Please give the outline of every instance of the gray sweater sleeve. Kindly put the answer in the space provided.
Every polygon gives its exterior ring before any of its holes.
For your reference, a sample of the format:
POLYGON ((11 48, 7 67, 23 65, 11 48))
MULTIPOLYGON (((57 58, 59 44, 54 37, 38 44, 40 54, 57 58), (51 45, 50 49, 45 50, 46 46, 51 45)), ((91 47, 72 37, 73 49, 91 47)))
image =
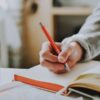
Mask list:
POLYGON ((80 30, 79 33, 68 38, 65 38, 62 42, 62 43, 66 43, 69 44, 71 42, 75 41, 77 42, 83 47, 85 51, 84 58, 81 60, 86 61, 88 61, 94 58, 99 55, 100 55, 100 3, 99 5, 87 19, 85 23, 80 30))

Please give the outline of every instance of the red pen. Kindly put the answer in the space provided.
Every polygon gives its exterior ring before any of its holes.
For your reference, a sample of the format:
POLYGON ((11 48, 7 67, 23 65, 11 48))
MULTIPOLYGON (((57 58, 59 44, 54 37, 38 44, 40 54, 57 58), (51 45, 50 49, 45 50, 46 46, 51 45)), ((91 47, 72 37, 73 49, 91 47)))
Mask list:
MULTIPOLYGON (((45 35, 49 41, 52 47, 53 47, 57 54, 61 53, 60 52, 59 48, 57 47, 54 41, 51 37, 49 33, 46 29, 42 23, 40 23, 40 25, 45 35)), ((64 63, 65 70, 66 69, 69 73, 70 69, 67 63, 64 63)))

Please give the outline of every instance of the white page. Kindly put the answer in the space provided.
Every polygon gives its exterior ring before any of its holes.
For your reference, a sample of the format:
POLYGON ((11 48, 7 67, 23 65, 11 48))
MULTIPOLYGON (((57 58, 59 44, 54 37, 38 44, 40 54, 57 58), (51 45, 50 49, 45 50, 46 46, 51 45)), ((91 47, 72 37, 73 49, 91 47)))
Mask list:
POLYGON ((95 66, 95 67, 83 73, 82 72, 82 76, 84 74, 100 74, 100 66, 98 67, 99 66, 95 66))
POLYGON ((14 88, 9 89, 6 91, 0 92, 0 100, 84 100, 81 98, 74 99, 72 98, 63 96, 54 94, 54 93, 49 92, 38 89, 32 86, 31 86, 24 84, 22 86, 14 88))
MULTIPOLYGON (((13 87, 9 89, 8 86, 6 91, 0 92, 0 100, 46 100, 44 99, 44 96, 45 98, 48 98, 52 96, 49 96, 49 94, 48 94, 50 92, 44 91, 36 88, 34 87, 29 85, 26 85, 26 84, 22 84, 23 85, 16 88, 16 87, 13 88, 13 87), (47 97, 44 95, 43 94, 46 94, 47 95, 47 97), (42 95, 43 95, 43 96, 42 95), (42 99, 43 98, 43 99, 42 99)), ((81 74, 81 73, 86 71, 89 70, 94 67, 94 64, 96 67, 100 67, 100 62, 95 62, 96 61, 88 62, 89 63, 79 64, 76 66, 76 68, 73 69, 71 72, 67 74, 63 74, 63 75, 57 75, 57 74, 52 73, 47 70, 47 69, 45 69, 39 65, 39 66, 36 67, 31 69, 29 69, 29 71, 27 71, 28 72, 28 76, 27 77, 30 77, 31 76, 32 78, 35 78, 36 77, 36 78, 41 78, 41 75, 42 77, 46 77, 42 80, 49 81, 49 79, 47 78, 48 76, 46 76, 45 74, 47 74, 47 72, 52 74, 50 76, 54 76, 54 79, 56 79, 56 76, 59 76, 60 78, 57 78, 57 82, 63 83, 63 82, 61 82, 62 81, 65 79, 63 77, 66 77, 66 82, 70 82, 71 80, 75 79, 75 77, 77 77, 79 74, 81 74), (32 72, 32 75, 30 75, 31 73, 29 73, 29 72, 32 72), (36 69, 35 71, 34 69, 36 69), (45 73, 45 74, 42 73, 45 73), (45 76, 42 75, 45 75, 45 76), (35 73, 33 74, 33 73, 35 73), (34 75, 35 74, 35 76, 34 75), (38 75, 36 76, 36 75, 38 75), (39 76, 38 76, 39 75, 39 76), (37 76, 38 76, 38 77, 37 76)), ((60 99, 60 100, 74 100, 72 98, 70 99, 70 98, 66 98, 66 99, 64 99, 62 98, 62 99, 60 99)), ((82 100, 82 98, 80 98, 75 100, 82 100)), ((57 96, 57 100, 59 100, 57 96)), ((19 72, 17 74, 19 74, 19 72)), ((51 80, 52 78, 50 78, 51 80)), ((53 99, 56 100, 56 99, 53 99)), ((23 73, 23 74, 25 74, 23 73)), ((26 73, 26 72, 25 72, 26 73)), ((56 81, 55 82, 56 82, 56 81)), ((67 84, 67 83, 66 83, 67 84)), ((16 84, 15 85, 16 85, 16 84)), ((11 86, 10 87, 11 87, 11 86)), ((55 98, 56 98, 56 97, 55 98)))
POLYGON ((28 70, 27 73, 21 74, 22 73, 18 73, 18 74, 29 78, 38 80, 46 82, 50 82, 58 84, 65 86, 67 86, 69 82, 73 81, 75 79, 82 73, 88 70, 91 70, 94 66, 99 67, 100 67, 100 62, 92 61, 91 62, 80 64, 79 64, 73 68, 71 72, 64 74, 59 74, 61 75, 55 74, 52 72, 51 72, 46 68, 39 65, 35 67, 28 70))

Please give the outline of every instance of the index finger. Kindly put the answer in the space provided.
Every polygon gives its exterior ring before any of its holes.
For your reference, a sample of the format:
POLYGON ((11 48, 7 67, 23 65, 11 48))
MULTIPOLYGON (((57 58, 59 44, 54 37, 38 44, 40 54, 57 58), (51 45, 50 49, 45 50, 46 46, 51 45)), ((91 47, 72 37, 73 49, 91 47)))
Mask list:
POLYGON ((42 50, 45 51, 51 51, 52 49, 52 48, 49 42, 44 42, 42 45, 42 47, 41 52, 42 50))

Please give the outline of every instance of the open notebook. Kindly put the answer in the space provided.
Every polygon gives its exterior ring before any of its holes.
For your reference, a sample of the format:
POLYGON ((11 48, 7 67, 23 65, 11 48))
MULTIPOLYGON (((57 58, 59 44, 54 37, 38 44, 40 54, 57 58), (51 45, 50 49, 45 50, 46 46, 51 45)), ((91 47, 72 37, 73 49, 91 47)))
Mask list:
POLYGON ((77 98, 70 97, 66 97, 61 95, 57 95, 53 93, 45 91, 35 88, 34 88, 30 85, 25 84, 20 82, 14 82, 1 86, 0 87, 0 100, 83 100, 83 98, 81 97, 75 97, 77 98))
POLYGON ((29 84, 36 87, 46 90, 54 92, 58 92, 59 91, 63 88, 66 87, 67 94, 70 88, 75 89, 82 91, 89 92, 92 94, 94 94, 95 93, 100 95, 100 62, 91 61, 91 62, 80 64, 79 64, 73 68, 71 72, 63 74, 58 75, 49 71, 49 70, 41 66, 40 65, 33 68, 32 68, 26 72, 24 73, 19 73, 14 75, 14 79, 15 81, 19 81, 24 83, 29 84))

